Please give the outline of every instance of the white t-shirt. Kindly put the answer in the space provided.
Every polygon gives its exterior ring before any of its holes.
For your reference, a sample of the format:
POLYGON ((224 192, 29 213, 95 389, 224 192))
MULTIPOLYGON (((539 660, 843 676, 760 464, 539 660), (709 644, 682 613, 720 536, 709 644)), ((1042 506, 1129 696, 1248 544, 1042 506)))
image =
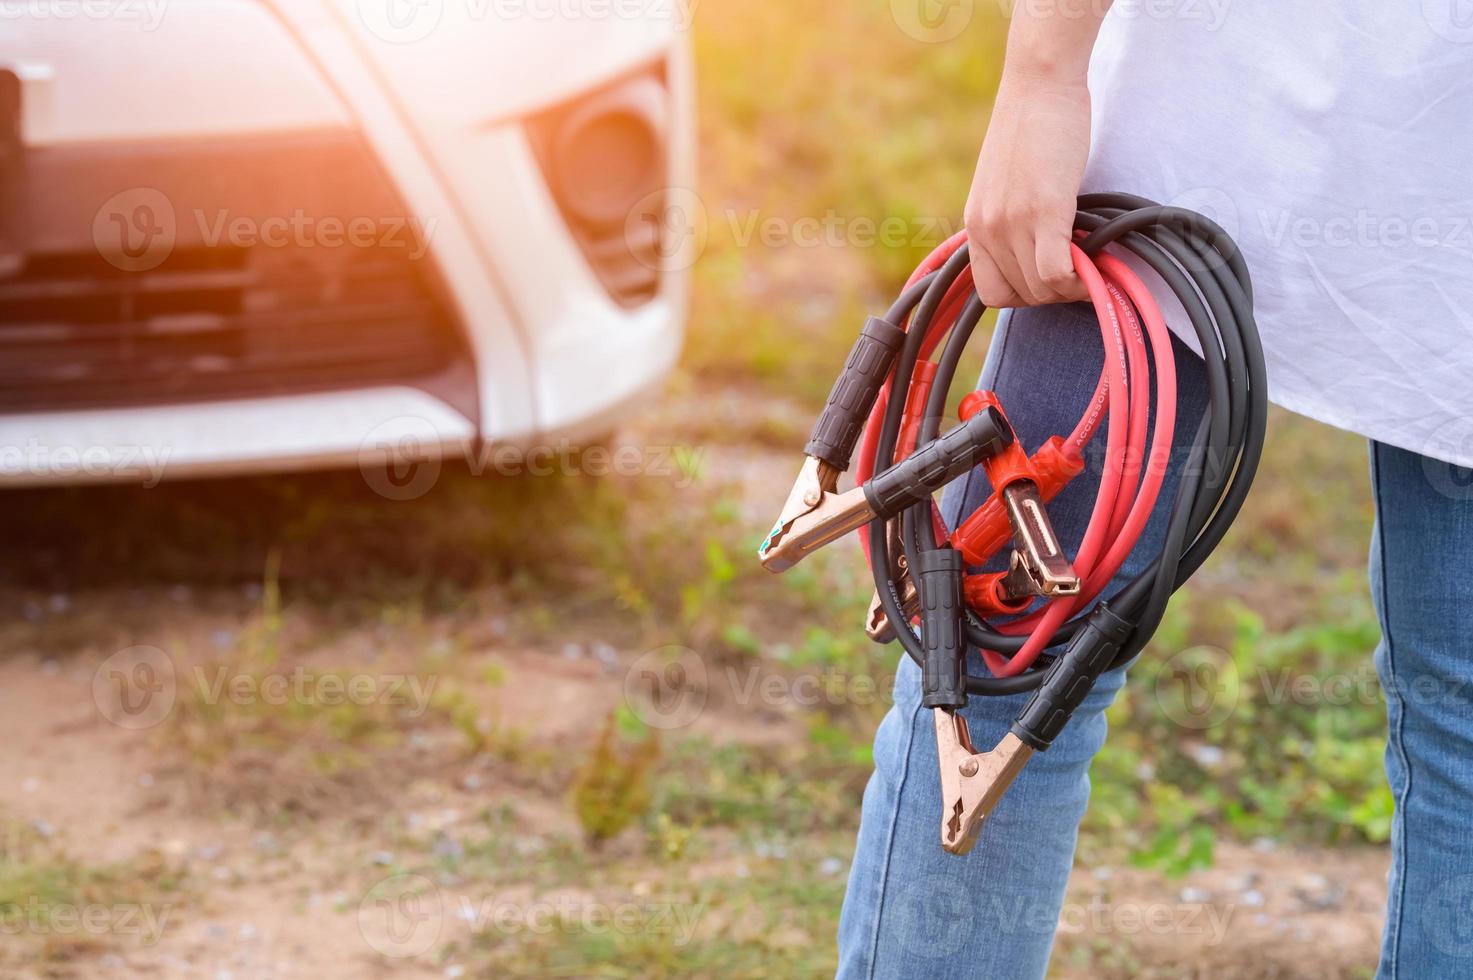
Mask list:
MULTIPOLYGON (((1221 223, 1243 248, 1256 287, 1256 312, 1267 355, 1271 398, 1286 408, 1384 442, 1465 466, 1473 466, 1473 9, 1462 0, 1118 0, 1105 20, 1090 69, 1095 134, 1084 188, 1127 192, 1200 211, 1221 223)), ((1178 334, 1194 337, 1179 306, 1166 312, 1178 334)))

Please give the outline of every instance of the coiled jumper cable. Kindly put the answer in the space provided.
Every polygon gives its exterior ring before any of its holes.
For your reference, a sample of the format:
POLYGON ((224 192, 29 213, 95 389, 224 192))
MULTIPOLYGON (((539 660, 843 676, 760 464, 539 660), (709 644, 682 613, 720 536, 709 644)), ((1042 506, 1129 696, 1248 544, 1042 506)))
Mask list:
POLYGON ((1072 255, 1099 321, 1106 355, 1098 384, 1078 426, 1026 454, 995 395, 981 391, 963 399, 960 425, 939 436, 947 395, 967 342, 985 310, 972 285, 965 235, 954 236, 923 262, 885 316, 867 321, 806 447, 807 459, 779 520, 758 553, 766 567, 779 572, 850 531, 858 530, 877 585, 869 632, 878 639, 894 639, 921 666, 924 704, 934 710, 941 769, 943 847, 957 854, 970 851, 982 824, 1034 751, 1047 751, 1103 672, 1124 666, 1138 656, 1160 624, 1170 598, 1215 550, 1242 507, 1261 458, 1267 414, 1265 363, 1252 312, 1252 287, 1242 255, 1225 231, 1205 217, 1122 193, 1081 196, 1072 255), (1142 571, 1106 595, 1156 507, 1174 445, 1176 382, 1170 336, 1152 292, 1121 257, 1127 252, 1151 270, 1185 310, 1205 359, 1207 408, 1186 455, 1161 548, 1142 571), (1104 432, 1104 461, 1090 522, 1071 559, 1046 517, 1046 503, 1085 469, 1085 449, 1104 432), (961 714, 969 696, 996 696, 1034 692, 1003 741, 989 753, 975 750, 961 714), (980 465, 990 480, 992 495, 948 533, 933 494, 980 465), (1006 572, 970 572, 1013 544, 1006 572), (859 445, 855 488, 840 494, 837 483, 859 445), (968 674, 965 654, 978 648, 987 674, 968 674))

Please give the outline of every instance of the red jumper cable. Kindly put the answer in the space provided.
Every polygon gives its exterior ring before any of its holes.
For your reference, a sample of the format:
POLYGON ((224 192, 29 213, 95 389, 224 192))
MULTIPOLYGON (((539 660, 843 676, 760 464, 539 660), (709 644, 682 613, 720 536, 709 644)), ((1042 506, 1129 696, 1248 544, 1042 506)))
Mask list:
POLYGON ((1029 453, 1020 443, 996 394, 976 391, 961 402, 959 427, 937 433, 960 353, 984 311, 972 288, 965 235, 951 237, 919 266, 887 316, 868 320, 806 448, 807 459, 780 518, 758 551, 765 566, 780 572, 832 541, 857 529, 877 586, 866 629, 877 639, 897 641, 921 665, 924 704, 934 709, 941 767, 943 847, 957 854, 970 850, 982 823, 1034 751, 1046 751, 1102 672, 1129 663, 1154 633, 1170 597, 1219 542, 1240 508, 1258 466, 1266 415, 1264 360, 1251 314, 1251 284, 1237 249, 1220 227, 1190 212, 1114 193, 1082 197, 1072 256, 1098 320, 1106 356, 1089 405, 1072 433, 1055 435, 1029 453), (1152 291, 1111 247, 1136 255, 1184 305, 1209 367, 1208 412, 1191 445, 1160 555, 1103 601, 1157 506, 1175 436, 1177 387, 1171 337, 1152 291), (1071 554, 1048 520, 1047 503, 1085 471, 1086 451, 1104 430, 1103 464, 1088 526, 1071 554), (1035 692, 1004 741, 989 753, 975 750, 960 711, 970 695, 992 695, 1035 692), (951 532, 942 523, 934 492, 978 468, 992 487, 990 496, 951 532), (970 572, 1010 546, 1006 572, 970 572), (841 493, 837 485, 857 446, 854 489, 841 493), (986 675, 970 675, 966 666, 968 648, 978 649, 986 675))

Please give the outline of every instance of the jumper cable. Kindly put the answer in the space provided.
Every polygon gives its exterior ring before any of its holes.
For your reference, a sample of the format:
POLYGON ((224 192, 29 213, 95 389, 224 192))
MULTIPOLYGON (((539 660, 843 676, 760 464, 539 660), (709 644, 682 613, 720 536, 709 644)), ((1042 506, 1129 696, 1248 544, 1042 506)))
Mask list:
POLYGON ((965 234, 952 237, 922 262, 886 315, 867 321, 805 449, 807 459, 779 520, 758 553, 765 566, 779 572, 857 529, 877 587, 865 629, 878 641, 897 641, 922 668, 923 703, 935 712, 942 798, 941 837, 947 851, 966 854, 988 816, 1035 751, 1047 751, 1103 671, 1124 667, 1141 652, 1158 626, 1170 598, 1216 548, 1242 506, 1260 462, 1267 412, 1265 361, 1252 313, 1252 285, 1237 246, 1219 226, 1198 214, 1121 193, 1080 197, 1072 256, 1099 322, 1105 355, 1098 384, 1077 427, 1029 451, 1021 445, 996 394, 978 391, 962 401, 959 426, 939 436, 947 395, 965 345, 985 310, 972 285, 965 234), (1132 254, 1184 307, 1205 357, 1208 407, 1193 440, 1169 516, 1164 545, 1146 569, 1101 599, 1140 540, 1163 486, 1176 424, 1176 380, 1171 337, 1152 292, 1122 257, 1132 254), (1085 470, 1085 450, 1104 432, 1104 463, 1088 528, 1071 551, 1053 530, 1046 504, 1085 470), (969 695, 998 696, 1033 691, 1007 736, 990 752, 977 752, 960 712, 969 695), (993 491, 980 507, 947 531, 933 493, 979 467, 993 491), (976 648, 986 674, 968 674, 967 653, 976 648), (1005 572, 978 569, 1009 548, 1005 572), (853 462, 856 487, 841 493, 838 480, 853 462))

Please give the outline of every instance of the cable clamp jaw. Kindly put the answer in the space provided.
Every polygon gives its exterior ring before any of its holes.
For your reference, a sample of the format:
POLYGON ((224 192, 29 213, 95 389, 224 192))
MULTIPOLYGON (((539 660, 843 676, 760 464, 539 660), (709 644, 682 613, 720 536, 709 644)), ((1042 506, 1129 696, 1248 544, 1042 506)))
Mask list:
POLYGON ((963 856, 971 851, 977 840, 984 822, 989 817, 1035 751, 1011 732, 990 752, 980 754, 972 744, 965 718, 949 709, 935 708, 934 713, 939 762, 942 800, 941 837, 943 848, 950 853, 963 856))
POLYGON ((774 572, 786 571, 813 552, 868 523, 875 516, 863 490, 860 486, 841 494, 837 492, 838 470, 830 464, 811 456, 806 458, 804 464, 775 525, 759 549, 759 557, 765 567, 774 572))

